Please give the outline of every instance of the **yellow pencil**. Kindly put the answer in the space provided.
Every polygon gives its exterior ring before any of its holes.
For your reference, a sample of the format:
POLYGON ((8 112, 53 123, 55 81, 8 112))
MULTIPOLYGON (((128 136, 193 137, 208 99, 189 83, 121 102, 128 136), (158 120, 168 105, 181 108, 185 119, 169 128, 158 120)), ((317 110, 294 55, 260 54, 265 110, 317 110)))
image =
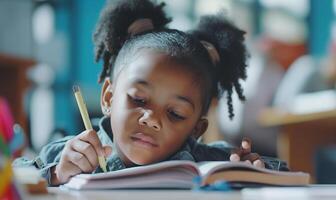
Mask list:
MULTIPOLYGON (((73 89, 77 104, 79 108, 81 116, 83 120, 86 130, 91 130, 93 129, 90 121, 86 106, 84 102, 83 98, 81 94, 79 86, 75 85, 74 87, 73 85, 73 89)), ((107 172, 106 163, 105 157, 103 156, 98 156, 98 161, 100 166, 104 172, 107 172)))

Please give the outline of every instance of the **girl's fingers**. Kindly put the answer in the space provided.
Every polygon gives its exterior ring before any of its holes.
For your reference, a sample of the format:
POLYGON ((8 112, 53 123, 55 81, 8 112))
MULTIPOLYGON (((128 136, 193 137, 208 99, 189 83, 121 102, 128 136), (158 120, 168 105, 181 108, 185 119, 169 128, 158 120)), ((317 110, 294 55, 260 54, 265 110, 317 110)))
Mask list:
POLYGON ((78 135, 80 140, 90 143, 95 150, 98 156, 102 156, 104 155, 104 151, 100 140, 96 132, 97 131, 91 130, 87 130, 89 131, 84 131, 83 134, 78 135))
POLYGON ((252 166, 252 162, 249 160, 247 160, 243 161, 248 164, 251 164, 252 166))
POLYGON ((111 155, 112 151, 112 147, 110 146, 104 146, 103 149, 104 149, 105 157, 109 157, 107 156, 111 155))
POLYGON ((71 146, 73 150, 82 154, 83 154, 90 163, 90 165, 94 168, 96 168, 98 165, 98 156, 96 152, 90 143, 88 143, 79 139, 72 142, 71 146))
MULTIPOLYGON (((247 155, 251 153, 251 140, 247 138, 243 138, 242 142, 241 147, 233 149, 232 151, 231 149, 231 155, 233 154, 237 154, 233 156, 233 158, 235 161, 238 157, 240 159, 237 161, 241 160, 245 160, 240 158, 242 158, 247 155)), ((231 158, 230 159, 231 161, 231 158)))
POLYGON ((233 149, 231 152, 231 154, 236 154, 240 157, 242 157, 246 155, 246 154, 250 154, 251 152, 251 140, 247 138, 243 138, 242 142, 241 147, 233 149))
POLYGON ((247 154, 251 152, 251 145, 252 143, 250 139, 245 137, 244 137, 242 141, 241 146, 244 152, 244 154, 247 154))
POLYGON ((265 166, 264 162, 259 159, 257 161, 256 159, 253 163, 254 166, 261 168, 265 168, 265 166))
POLYGON ((52 181, 52 185, 59 185, 68 182, 70 177, 71 177, 82 172, 82 170, 71 162, 69 161, 67 156, 62 156, 60 163, 57 164, 54 172, 55 176, 52 175, 52 177, 55 177, 50 181, 52 181))
POLYGON ((60 162, 60 163, 56 165, 55 170, 55 172, 54 172, 57 178, 56 182, 52 183, 55 185, 57 185, 65 183, 73 176, 81 173, 82 172, 81 169, 77 167, 77 166, 70 162, 60 162))
POLYGON ((69 161, 75 165, 79 168, 80 168, 82 172, 87 172, 85 173, 92 172, 94 169, 93 165, 92 167, 91 165, 87 158, 86 158, 84 154, 74 151, 70 151, 67 156, 69 161))
POLYGON ((231 154, 230 159, 230 161, 235 162, 241 161, 240 160, 240 156, 239 155, 234 153, 235 154, 231 154))
POLYGON ((243 156, 244 153, 242 148, 235 148, 231 150, 231 154, 236 154, 240 157, 243 156))
POLYGON ((261 167, 265 167, 263 162, 260 160, 260 156, 256 153, 251 153, 251 140, 248 138, 243 138, 240 149, 239 147, 231 151, 230 161, 243 161, 249 164, 252 164, 252 162, 254 166, 261 167))
POLYGON ((259 154, 255 153, 250 153, 246 155, 245 155, 242 157, 241 158, 242 161, 248 160, 252 162, 251 163, 259 159, 260 159, 260 158, 259 154))

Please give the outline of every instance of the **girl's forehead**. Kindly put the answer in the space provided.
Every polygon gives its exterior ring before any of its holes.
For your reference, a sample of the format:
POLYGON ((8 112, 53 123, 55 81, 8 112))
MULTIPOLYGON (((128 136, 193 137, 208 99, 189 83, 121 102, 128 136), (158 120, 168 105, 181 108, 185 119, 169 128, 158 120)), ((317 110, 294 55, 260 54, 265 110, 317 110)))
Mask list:
POLYGON ((191 98, 200 103, 201 95, 201 82, 195 72, 191 70, 191 67, 180 64, 173 60, 169 56, 162 54, 143 54, 139 56, 131 62, 129 64, 123 72, 122 81, 126 87, 139 83, 145 84, 148 88, 153 90, 160 91, 160 95, 164 91, 165 94, 170 95, 178 95, 187 96, 191 98))
POLYGON ((177 81, 182 82, 185 84, 194 84, 195 82, 199 82, 195 72, 193 71, 191 66, 188 66, 184 64, 181 64, 175 60, 171 56, 161 53, 143 53, 138 56, 130 63, 126 70, 128 75, 129 79, 139 79, 137 78, 145 79, 149 81, 151 80, 155 81, 160 80, 177 81))

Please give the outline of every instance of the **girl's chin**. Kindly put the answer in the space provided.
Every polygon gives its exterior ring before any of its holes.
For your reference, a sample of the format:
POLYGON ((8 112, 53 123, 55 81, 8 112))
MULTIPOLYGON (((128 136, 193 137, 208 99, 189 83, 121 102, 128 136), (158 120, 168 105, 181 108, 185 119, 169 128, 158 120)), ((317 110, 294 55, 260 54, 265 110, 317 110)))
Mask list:
POLYGON ((131 159, 132 162, 137 165, 146 165, 151 164, 155 162, 154 159, 137 158, 133 158, 135 159, 131 159))
POLYGON ((146 165, 155 163, 159 161, 160 160, 151 156, 141 156, 141 153, 139 153, 128 157, 131 162, 137 165, 146 165))

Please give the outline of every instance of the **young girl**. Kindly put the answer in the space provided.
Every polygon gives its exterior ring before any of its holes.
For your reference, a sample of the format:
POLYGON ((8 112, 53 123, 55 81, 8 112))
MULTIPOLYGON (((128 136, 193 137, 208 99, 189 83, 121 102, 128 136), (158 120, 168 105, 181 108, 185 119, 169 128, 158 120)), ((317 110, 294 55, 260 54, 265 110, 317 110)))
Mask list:
POLYGON ((239 81, 246 78, 245 72, 247 55, 244 44, 244 32, 231 25, 222 15, 202 17, 197 29, 188 33, 177 30, 169 29, 165 27, 170 20, 163 11, 163 4, 156 5, 147 0, 123 0, 116 4, 106 6, 101 15, 94 37, 96 49, 96 61, 103 60, 103 70, 99 79, 103 84, 101 95, 101 106, 104 116, 101 121, 99 133, 93 130, 85 131, 74 137, 73 136, 48 144, 41 152, 35 164, 41 168, 50 185, 57 185, 65 183, 73 176, 80 173, 101 172, 98 162, 98 156, 106 156, 109 170, 118 170, 129 167, 154 163, 166 160, 190 160, 194 161, 227 160, 235 161, 244 160, 256 166, 279 170, 286 169, 285 164, 275 159, 260 157, 256 154, 251 153, 251 142, 243 141, 241 151, 231 154, 232 148, 218 143, 211 145, 200 144, 196 140, 206 131, 208 123, 205 117, 207 113, 211 99, 221 97, 224 92, 227 97, 230 117, 234 117, 231 96, 234 89, 238 93, 240 100, 244 99, 239 81))

